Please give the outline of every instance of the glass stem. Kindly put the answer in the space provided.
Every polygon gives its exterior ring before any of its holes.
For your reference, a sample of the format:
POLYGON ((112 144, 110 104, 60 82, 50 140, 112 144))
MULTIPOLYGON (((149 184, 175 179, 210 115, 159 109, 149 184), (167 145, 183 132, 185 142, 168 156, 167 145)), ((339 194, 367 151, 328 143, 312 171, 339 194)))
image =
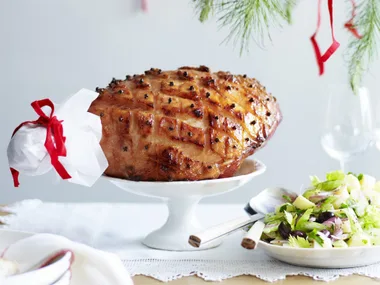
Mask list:
POLYGON ((345 161, 344 160, 340 160, 340 166, 341 172, 342 170, 345 174, 345 161))

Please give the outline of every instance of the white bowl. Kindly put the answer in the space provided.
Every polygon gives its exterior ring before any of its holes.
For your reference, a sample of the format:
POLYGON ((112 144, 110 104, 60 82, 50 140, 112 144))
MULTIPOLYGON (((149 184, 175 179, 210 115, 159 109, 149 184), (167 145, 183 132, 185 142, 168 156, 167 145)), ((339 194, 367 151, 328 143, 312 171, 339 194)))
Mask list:
POLYGON ((364 266, 380 262, 380 246, 355 247, 326 249, 322 248, 293 248, 274 245, 261 241, 260 240, 259 247, 263 249, 266 254, 276 259, 289 264, 306 267, 325 268, 332 268, 337 269, 355 267, 364 266))
MULTIPOLYGON (((0 279, 1 285, 17 285, 21 284, 34 285, 50 285, 54 284, 61 285, 68 285, 71 279, 67 278, 70 274, 71 257, 71 253, 67 253, 61 258, 49 265, 36 270, 25 272, 26 273, 17 274, 7 277, 3 280, 0 279)), ((34 234, 30 233, 5 229, 0 229, 0 252, 2 253, 7 247, 16 242, 22 239, 32 236, 34 234)), ((23 267, 28 266, 26 265, 20 264, 20 269, 23 270, 23 267)), ((18 260, 10 260, 16 262, 18 260)), ((26 252, 22 254, 29 254, 26 252)))

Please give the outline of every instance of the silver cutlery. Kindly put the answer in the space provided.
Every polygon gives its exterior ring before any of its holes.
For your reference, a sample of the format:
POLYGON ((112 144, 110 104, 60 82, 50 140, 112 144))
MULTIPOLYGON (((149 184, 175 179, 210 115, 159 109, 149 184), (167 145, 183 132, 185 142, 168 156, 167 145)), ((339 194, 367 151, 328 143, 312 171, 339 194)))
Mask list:
MULTIPOLYGON (((265 217, 266 214, 274 212, 277 206, 291 200, 293 201, 297 196, 297 194, 286 189, 278 187, 268 188, 259 193, 258 195, 251 198, 244 208, 247 215, 236 218, 209 228, 200 232, 194 234, 189 237, 189 244, 195 247, 200 247, 207 243, 226 236, 240 229, 242 229, 251 225, 255 222, 265 217)), ((262 227, 261 222, 254 228, 256 232, 253 237, 256 239, 258 226, 262 227)))

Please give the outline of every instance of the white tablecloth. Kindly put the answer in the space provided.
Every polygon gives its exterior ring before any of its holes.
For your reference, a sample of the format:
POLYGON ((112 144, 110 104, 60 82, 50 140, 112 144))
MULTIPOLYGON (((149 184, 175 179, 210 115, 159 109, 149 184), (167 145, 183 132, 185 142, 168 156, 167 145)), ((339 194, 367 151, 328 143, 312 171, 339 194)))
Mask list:
MULTIPOLYGON (((261 250, 251 251, 243 249, 240 245, 242 232, 238 232, 228 237, 221 246, 210 250, 190 252, 177 252, 156 250, 145 247, 141 242, 145 235, 163 224, 167 216, 167 210, 163 204, 109 204, 105 203, 73 204, 46 203, 36 200, 29 200, 13 205, 7 209, 16 214, 0 218, 9 228, 26 231, 52 233, 62 235, 72 240, 90 245, 90 246, 118 254, 131 274, 150 276, 163 281, 170 281, 184 276, 197 275, 207 280, 220 280, 241 275, 253 275, 267 281, 275 281, 291 275, 303 275, 310 276, 315 279, 327 281, 353 274, 358 274, 380 279, 380 264, 357 268, 332 270, 305 268, 285 264, 267 257, 261 250)), ((207 226, 239 216, 243 214, 242 205, 199 205, 197 212, 198 218, 207 226)))

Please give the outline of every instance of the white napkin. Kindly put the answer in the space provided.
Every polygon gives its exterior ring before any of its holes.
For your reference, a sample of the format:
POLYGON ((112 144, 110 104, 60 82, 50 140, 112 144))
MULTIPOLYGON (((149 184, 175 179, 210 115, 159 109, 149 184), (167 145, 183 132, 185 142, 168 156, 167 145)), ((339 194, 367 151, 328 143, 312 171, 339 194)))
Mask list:
MULTIPOLYGON (((44 258, 51 256, 60 251, 65 250, 71 250, 74 254, 74 261, 71 266, 71 285, 133 285, 131 277, 127 272, 120 259, 114 254, 101 251, 79 243, 73 242, 68 239, 61 236, 50 234, 37 234, 16 242, 8 247, 3 254, 3 258, 8 260, 15 261, 19 264, 21 268, 27 268, 38 263, 44 258)), ((30 280, 27 284, 33 284, 30 280)), ((19 285, 25 285, 25 282, 19 285)))
MULTIPOLYGON (((99 144, 101 137, 102 128, 100 118, 93 114, 88 112, 89 107, 99 94, 86 89, 82 89, 70 97, 64 102, 59 105, 55 104, 55 110, 54 114, 59 120, 63 120, 63 131, 66 138, 65 144, 67 152, 67 156, 58 158, 72 178, 67 181, 86 186, 92 186, 103 173, 108 166, 107 160, 99 144)), ((50 162, 50 157, 44 145, 46 137, 46 128, 29 124, 20 128, 11 139, 7 150, 9 166, 26 175, 33 176, 45 174, 53 168, 50 162)), ((50 110, 45 111, 49 114, 50 110)))

